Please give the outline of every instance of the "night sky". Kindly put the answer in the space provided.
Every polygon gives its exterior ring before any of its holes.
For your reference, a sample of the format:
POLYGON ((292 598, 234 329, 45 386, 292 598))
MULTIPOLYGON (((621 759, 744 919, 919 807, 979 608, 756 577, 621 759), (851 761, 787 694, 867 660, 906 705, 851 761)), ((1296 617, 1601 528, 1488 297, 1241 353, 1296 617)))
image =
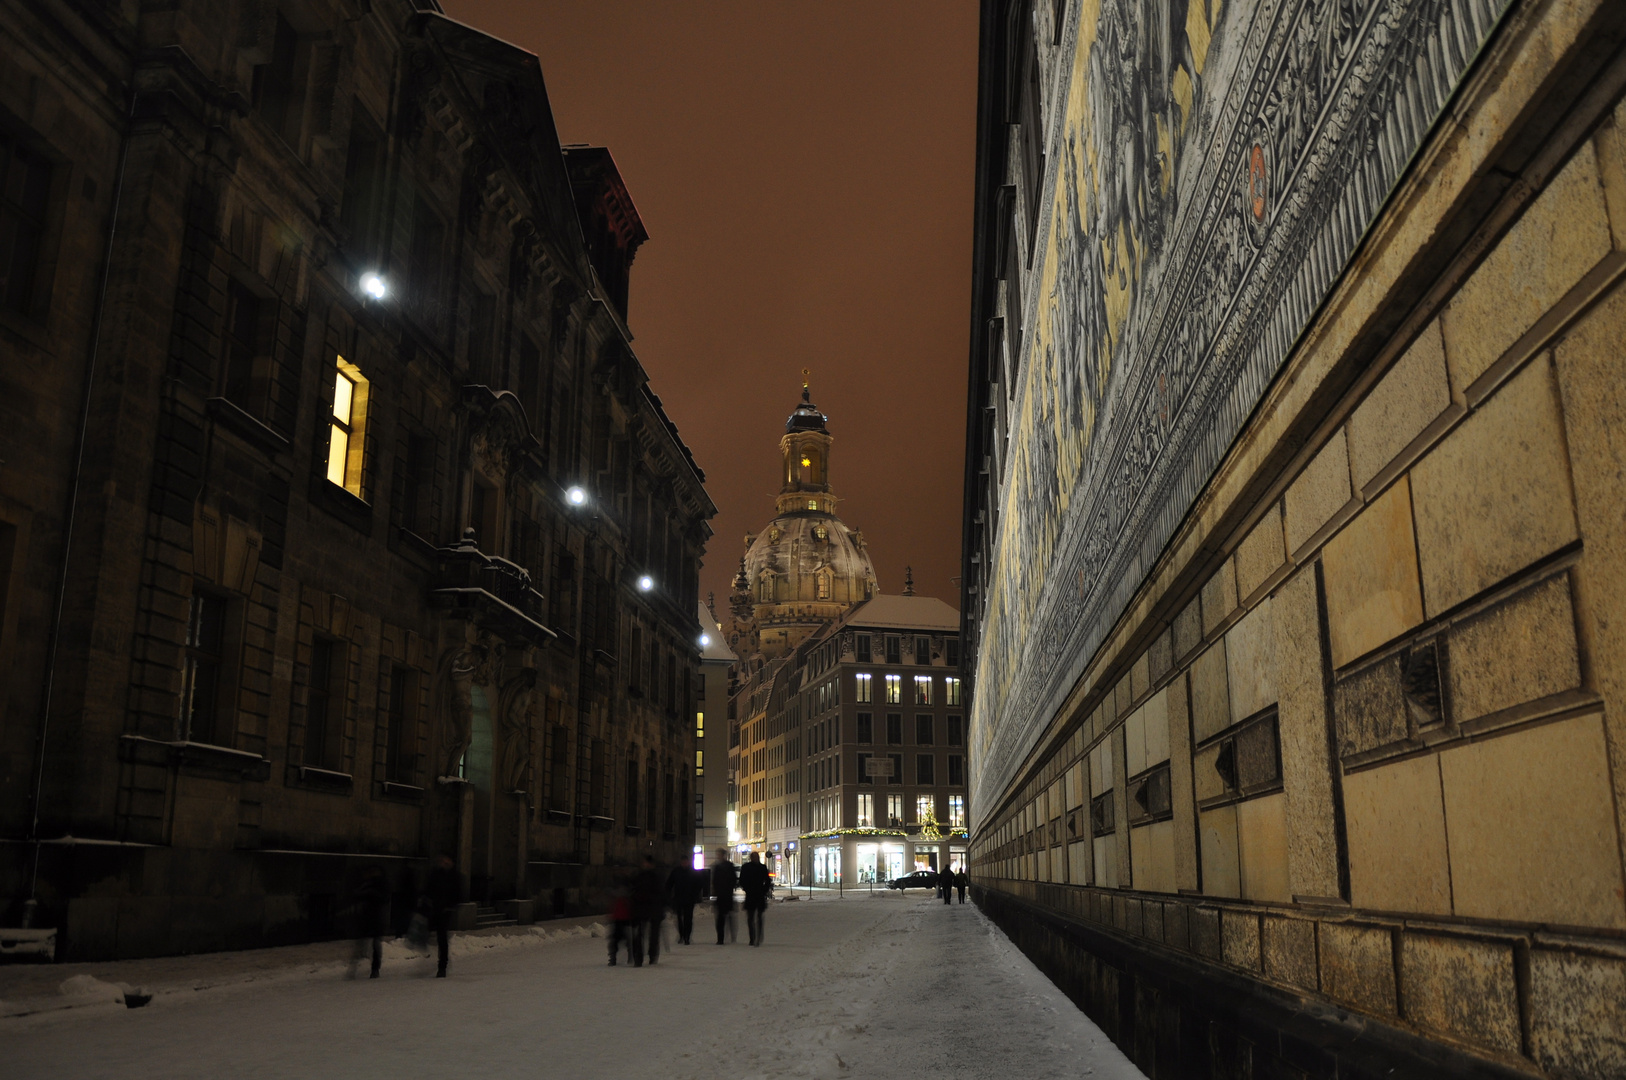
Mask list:
POLYGON ((901 592, 905 565, 913 564, 917 592, 958 604, 976 79, 976 0, 901 2, 655 2, 651 0, 443 0, 447 14, 539 54, 561 140, 609 146, 650 235, 634 263, 629 306, 635 352, 705 474, 719 511, 702 572, 702 593, 716 591, 720 613, 748 531, 757 532, 772 514, 784 420, 798 400, 804 366, 833 435, 832 481, 844 520, 864 532, 884 592, 901 592))

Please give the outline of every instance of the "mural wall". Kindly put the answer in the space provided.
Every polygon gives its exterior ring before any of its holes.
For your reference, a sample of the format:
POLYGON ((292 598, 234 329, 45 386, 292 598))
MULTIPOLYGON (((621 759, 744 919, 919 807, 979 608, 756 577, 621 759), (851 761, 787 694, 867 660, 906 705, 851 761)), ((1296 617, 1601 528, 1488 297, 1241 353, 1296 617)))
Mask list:
POLYGON ((1029 284, 998 536, 977 674, 973 808, 991 807, 1157 558, 1340 273, 1510 0, 1075 0, 1069 6, 1048 144, 1045 200, 1029 284))

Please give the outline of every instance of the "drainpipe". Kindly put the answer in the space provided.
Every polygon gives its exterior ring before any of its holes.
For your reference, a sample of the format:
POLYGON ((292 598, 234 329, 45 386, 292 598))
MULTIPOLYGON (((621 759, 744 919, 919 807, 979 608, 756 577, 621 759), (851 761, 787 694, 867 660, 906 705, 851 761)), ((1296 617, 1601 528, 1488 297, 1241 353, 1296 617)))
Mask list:
POLYGON ((22 924, 25 928, 33 925, 37 910, 37 883, 42 841, 39 834, 40 810, 43 792, 43 778, 56 662, 69 577, 71 552, 97 361, 129 145, 135 114, 135 95, 132 87, 126 130, 121 139, 118 165, 110 212, 106 244, 93 320, 70 484, 63 527, 63 552, 54 601, 48 638, 31 799, 29 839, 33 846, 27 898, 23 904, 22 924))

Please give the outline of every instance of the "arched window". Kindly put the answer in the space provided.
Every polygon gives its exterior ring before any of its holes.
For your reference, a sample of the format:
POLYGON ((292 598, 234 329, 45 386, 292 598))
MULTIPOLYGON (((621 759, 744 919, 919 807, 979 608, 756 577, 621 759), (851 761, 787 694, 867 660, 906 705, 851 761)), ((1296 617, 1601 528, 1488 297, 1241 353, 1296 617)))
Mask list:
POLYGON ((774 576, 771 571, 763 570, 759 576, 757 593, 759 602, 766 603, 774 601, 774 576))
POLYGON ((833 591, 833 572, 826 566, 817 572, 817 598, 822 601, 831 599, 833 591))

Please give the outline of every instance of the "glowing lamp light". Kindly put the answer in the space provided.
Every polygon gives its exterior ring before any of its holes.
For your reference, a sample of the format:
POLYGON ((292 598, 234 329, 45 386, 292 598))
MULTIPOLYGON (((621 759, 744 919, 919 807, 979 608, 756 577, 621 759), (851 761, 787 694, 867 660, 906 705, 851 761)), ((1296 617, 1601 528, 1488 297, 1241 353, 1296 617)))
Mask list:
POLYGON ((374 272, 369 272, 362 275, 360 279, 360 287, 364 294, 374 300, 382 300, 387 294, 387 285, 383 277, 374 272))
POLYGON ((569 503, 574 506, 580 506, 585 503, 587 497, 584 489, 579 486, 573 486, 567 490, 566 496, 569 503))
POLYGON ((711 640, 709 635, 703 634, 698 639, 700 647, 703 648, 709 647, 711 640))
POLYGON ((654 586, 654 579, 650 576, 646 574, 639 577, 637 583, 639 590, 645 592, 651 591, 654 586))

